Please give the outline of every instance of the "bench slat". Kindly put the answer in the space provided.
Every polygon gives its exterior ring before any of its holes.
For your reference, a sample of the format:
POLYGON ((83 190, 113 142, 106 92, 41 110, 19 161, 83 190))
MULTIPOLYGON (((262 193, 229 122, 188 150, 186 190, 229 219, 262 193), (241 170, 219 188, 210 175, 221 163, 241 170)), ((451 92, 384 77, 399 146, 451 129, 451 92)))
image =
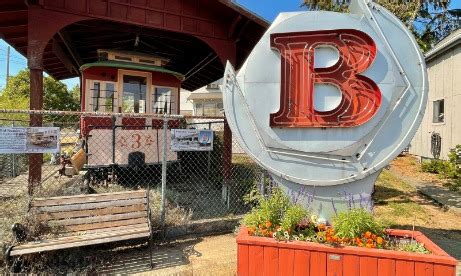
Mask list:
POLYGON ((108 243, 118 241, 135 239, 148 237, 150 235, 149 231, 144 233, 140 233, 130 234, 120 236, 106 237, 99 237, 93 240, 85 240, 77 241, 70 243, 51 245, 25 249, 21 250, 19 248, 15 250, 14 247, 11 252, 11 256, 28 254, 55 250, 71 248, 84 246, 100 244, 108 243))
POLYGON ((141 198, 139 199, 131 199, 111 201, 101 202, 96 203, 76 204, 56 206, 33 207, 31 210, 33 212, 57 212, 70 211, 85 210, 98 209, 107 207, 111 207, 130 206, 137 204, 147 204, 147 198, 141 198))
POLYGON ((120 214, 112 215, 96 216, 92 216, 81 218, 63 219, 59 220, 55 220, 49 221, 50 226, 51 225, 64 226, 66 227, 72 225, 79 225, 92 224, 98 222, 106 222, 123 220, 130 219, 147 217, 146 212, 134 212, 132 213, 120 214))
POLYGON ((130 234, 141 233, 149 232, 149 228, 145 225, 143 227, 137 228, 128 228, 123 230, 102 232, 82 235, 75 235, 62 237, 58 237, 50 239, 38 241, 29 242, 24 244, 13 247, 15 249, 25 249, 45 246, 61 244, 70 243, 84 240, 87 241, 97 239, 103 237, 121 236, 130 234))
POLYGON ((96 202, 101 202, 119 200, 125 199, 146 198, 146 191, 142 190, 141 191, 131 192, 127 192, 112 194, 113 193, 105 194, 94 194, 82 195, 70 197, 58 197, 48 198, 34 199, 31 203, 31 207, 37 207, 50 206, 61 205, 80 204, 96 202))
POLYGON ((126 230, 135 229, 139 229, 147 227, 148 229, 148 224, 146 223, 142 223, 138 224, 134 224, 130 225, 118 226, 106 228, 88 230, 73 232, 67 235, 65 234, 62 235, 70 236, 74 236, 92 234, 121 231, 126 230))
MULTIPOLYGON (((98 216, 114 214, 119 214, 135 212, 140 211, 147 211, 147 204, 137 204, 137 205, 118 207, 107 207, 99 209, 94 209, 90 211, 91 216, 98 216)), ((42 221, 62 219, 68 218, 87 217, 89 216, 89 210, 79 210, 77 211, 58 212, 50 213, 50 212, 38 214, 37 219, 42 221)))
POLYGON ((96 223, 79 225, 74 225, 66 226, 66 230, 69 232, 73 232, 89 230, 96 229, 106 228, 118 226, 132 225, 133 224, 147 223, 147 217, 142 218, 130 219, 125 220, 113 221, 96 223))
POLYGON ((43 200, 56 199, 75 198, 84 198, 89 195, 94 196, 105 196, 110 195, 127 194, 142 193, 146 193, 146 190, 137 190, 133 191, 129 191, 113 192, 104 193, 92 194, 81 194, 77 195, 59 196, 54 197, 36 198, 32 199, 35 200, 39 200, 39 201, 43 200))

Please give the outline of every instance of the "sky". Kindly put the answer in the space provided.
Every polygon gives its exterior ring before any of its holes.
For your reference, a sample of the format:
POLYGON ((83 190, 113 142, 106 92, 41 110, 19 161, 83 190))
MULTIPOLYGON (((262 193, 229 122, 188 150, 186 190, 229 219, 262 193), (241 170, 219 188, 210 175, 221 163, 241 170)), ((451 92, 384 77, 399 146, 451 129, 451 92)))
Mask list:
MULTIPOLYGON (((270 22, 272 22, 280 12, 299 11, 306 10, 300 7, 302 0, 237 0, 238 3, 248 9, 264 18, 270 22)), ((10 64, 10 75, 14 75, 19 71, 27 67, 26 59, 12 48, 11 47, 10 64)), ((0 90, 5 86, 6 80, 6 55, 8 44, 0 39, 0 90)), ((62 81, 70 88, 79 83, 78 78, 74 78, 62 81)), ((452 0, 451 2, 450 8, 457 8, 461 9, 461 0, 452 0)))

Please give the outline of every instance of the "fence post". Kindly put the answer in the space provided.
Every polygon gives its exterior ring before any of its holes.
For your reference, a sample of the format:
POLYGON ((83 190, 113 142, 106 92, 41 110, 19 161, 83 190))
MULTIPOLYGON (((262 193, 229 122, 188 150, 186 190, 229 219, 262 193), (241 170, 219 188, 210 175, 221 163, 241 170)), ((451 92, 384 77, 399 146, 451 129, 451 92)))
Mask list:
POLYGON ((224 181, 222 189, 222 201, 226 204, 229 209, 230 203, 229 199, 230 193, 229 189, 230 189, 231 176, 232 164, 232 133, 226 118, 224 118, 223 151, 223 171, 224 181))
MULTIPOLYGON (((17 175, 16 174, 16 155, 14 153, 11 155, 12 159, 12 176, 14 179, 17 175)), ((12 127, 15 127, 15 124, 13 120, 12 125, 12 127)))
POLYGON ((162 226, 163 236, 164 238, 165 236, 165 230, 166 210, 165 205, 166 197, 165 199, 166 192, 167 170, 167 136, 168 120, 164 114, 163 122, 162 149, 162 170, 161 203, 160 208, 161 214, 161 218, 160 225, 162 226))

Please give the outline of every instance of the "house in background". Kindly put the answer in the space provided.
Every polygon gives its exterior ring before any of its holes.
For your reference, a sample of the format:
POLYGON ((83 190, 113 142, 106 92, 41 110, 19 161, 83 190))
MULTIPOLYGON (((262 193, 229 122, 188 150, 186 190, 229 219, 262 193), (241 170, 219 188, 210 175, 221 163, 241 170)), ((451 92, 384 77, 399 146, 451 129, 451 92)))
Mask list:
POLYGON ((221 80, 216 81, 194 91, 189 95, 188 99, 193 105, 193 116, 223 116, 224 113, 223 108, 223 100, 222 93, 219 87, 222 83, 222 78, 221 80))
POLYGON ((433 158, 438 156, 442 159, 446 159, 450 149, 454 148, 457 144, 461 144, 461 115, 460 111, 461 105, 461 29, 458 29, 439 43, 430 51, 426 55, 426 60, 428 72, 429 86, 428 100, 425 114, 420 127, 417 132, 411 144, 410 153, 425 158, 433 158))
POLYGON ((188 99, 191 94, 191 93, 189 90, 181 89, 180 94, 180 115, 190 116, 193 115, 193 106, 192 102, 188 100, 188 99))

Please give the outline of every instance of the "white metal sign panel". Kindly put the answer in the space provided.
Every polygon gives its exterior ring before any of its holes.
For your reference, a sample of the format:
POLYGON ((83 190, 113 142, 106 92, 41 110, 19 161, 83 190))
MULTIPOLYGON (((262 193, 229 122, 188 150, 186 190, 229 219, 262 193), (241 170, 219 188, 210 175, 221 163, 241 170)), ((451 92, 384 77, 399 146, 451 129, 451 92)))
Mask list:
POLYGON ((59 141, 60 137, 60 129, 57 127, 0 127, 0 153, 58 153, 60 150, 60 145, 59 141))
POLYGON ((234 134, 246 152, 270 172, 274 180, 291 192, 297 193, 313 189, 318 203, 316 209, 322 215, 328 218, 333 210, 331 202, 348 203, 350 197, 363 199, 371 194, 373 185, 380 170, 399 154, 410 142, 421 122, 427 99, 427 79, 424 59, 413 36, 397 18, 384 8, 370 1, 356 0, 351 3, 351 14, 336 13, 323 11, 286 13, 280 14, 256 46, 239 72, 235 73, 231 65, 227 66, 222 87, 226 117, 234 134))
MULTIPOLYGON (((90 136, 88 138, 88 166, 102 166, 115 163, 122 166, 129 165, 129 153, 138 152, 145 153, 145 164, 157 164, 162 162, 162 130, 151 129, 145 130, 130 130, 116 129, 115 140, 112 139, 113 135, 111 129, 95 129, 90 132, 90 136), (113 155, 115 152, 115 157, 113 161, 113 155)), ((167 161, 177 161, 177 154, 168 149, 167 156, 167 161)), ((170 144, 170 133, 167 133, 167 143, 170 144)))
POLYGON ((214 134, 212 130, 185 129, 171 129, 171 150, 175 152, 182 151, 213 151, 213 142, 214 134))

